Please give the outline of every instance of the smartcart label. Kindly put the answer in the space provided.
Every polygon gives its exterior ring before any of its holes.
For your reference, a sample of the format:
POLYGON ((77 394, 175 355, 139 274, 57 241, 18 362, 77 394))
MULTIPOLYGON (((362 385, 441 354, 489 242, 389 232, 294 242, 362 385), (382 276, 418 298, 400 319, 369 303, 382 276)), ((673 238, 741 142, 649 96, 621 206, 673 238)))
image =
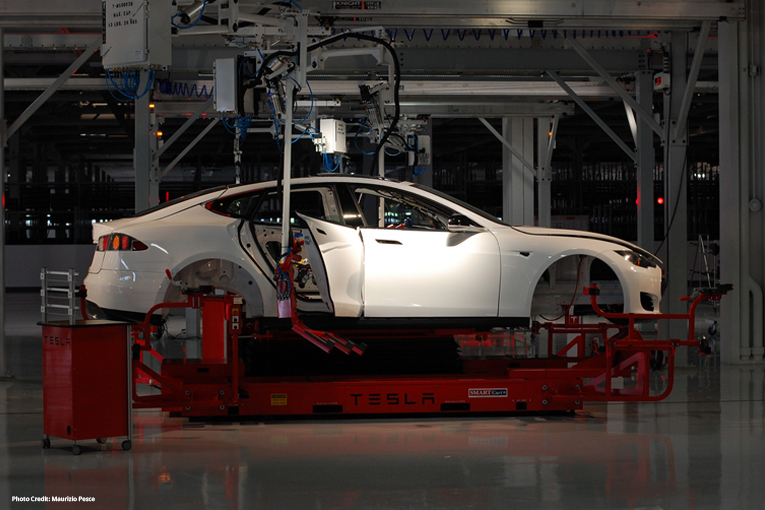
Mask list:
POLYGON ((332 8, 335 10, 381 10, 382 2, 380 1, 364 1, 342 0, 332 2, 332 8))
POLYGON ((508 396, 508 388, 483 388, 481 389, 469 389, 469 398, 502 398, 508 396))

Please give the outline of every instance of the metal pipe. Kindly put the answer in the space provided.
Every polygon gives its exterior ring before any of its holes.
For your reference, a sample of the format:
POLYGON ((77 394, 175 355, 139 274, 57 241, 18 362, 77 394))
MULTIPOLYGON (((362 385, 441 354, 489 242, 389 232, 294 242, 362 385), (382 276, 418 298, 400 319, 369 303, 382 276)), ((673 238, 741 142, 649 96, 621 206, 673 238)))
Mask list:
POLYGON ((284 108, 285 112, 284 117, 284 127, 282 140, 284 153, 283 162, 283 186, 282 237, 281 242, 283 255, 292 246, 291 239, 290 211, 292 150, 292 142, 291 138, 293 117, 293 110, 292 105, 294 88, 292 80, 287 79, 285 82, 285 97, 286 103, 284 108))

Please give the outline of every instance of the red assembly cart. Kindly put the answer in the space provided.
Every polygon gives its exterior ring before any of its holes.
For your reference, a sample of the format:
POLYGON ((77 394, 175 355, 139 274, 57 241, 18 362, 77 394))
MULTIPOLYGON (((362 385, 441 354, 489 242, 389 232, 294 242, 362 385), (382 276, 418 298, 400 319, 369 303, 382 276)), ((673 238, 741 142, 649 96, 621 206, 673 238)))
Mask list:
POLYGON ((132 447, 132 419, 130 393, 130 327, 129 323, 100 320, 42 322, 43 358, 43 377, 44 437, 41 444, 44 449, 50 448, 50 436, 72 440, 72 454, 79 455, 83 448, 76 442, 95 438, 98 443, 104 443, 107 438, 127 437, 121 445, 125 451, 132 447))

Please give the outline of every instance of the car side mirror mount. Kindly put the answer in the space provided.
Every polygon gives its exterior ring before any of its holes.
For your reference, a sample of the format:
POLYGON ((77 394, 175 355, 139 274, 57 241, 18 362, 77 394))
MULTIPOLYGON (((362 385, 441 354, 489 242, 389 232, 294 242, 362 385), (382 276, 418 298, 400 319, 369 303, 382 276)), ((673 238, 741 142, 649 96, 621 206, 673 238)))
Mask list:
POLYGON ((447 226, 448 230, 452 232, 458 232, 462 233, 469 232, 478 232, 485 231, 485 229, 471 220, 471 219, 464 215, 456 213, 451 215, 448 221, 447 226))

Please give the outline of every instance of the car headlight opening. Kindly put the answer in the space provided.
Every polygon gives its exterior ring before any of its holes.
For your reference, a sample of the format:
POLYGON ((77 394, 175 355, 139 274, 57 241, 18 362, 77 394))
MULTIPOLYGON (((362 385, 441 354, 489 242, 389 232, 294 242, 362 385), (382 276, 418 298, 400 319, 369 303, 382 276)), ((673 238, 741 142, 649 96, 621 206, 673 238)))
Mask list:
POLYGON ((639 267, 649 268, 653 267, 657 267, 658 264, 654 258, 648 255, 644 254, 631 250, 616 250, 615 252, 621 256, 627 261, 633 265, 639 267))

